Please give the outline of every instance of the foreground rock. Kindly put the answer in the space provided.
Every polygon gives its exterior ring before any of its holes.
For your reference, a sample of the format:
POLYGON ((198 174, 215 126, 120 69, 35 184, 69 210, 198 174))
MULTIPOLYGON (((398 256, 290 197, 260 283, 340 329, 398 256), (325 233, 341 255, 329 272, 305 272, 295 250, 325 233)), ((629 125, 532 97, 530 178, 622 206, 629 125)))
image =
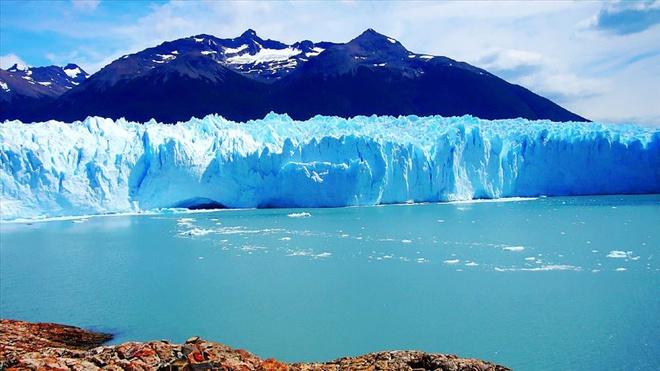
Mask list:
POLYGON ((244 350, 234 349, 224 345, 194 337, 189 339, 183 344, 175 344, 165 341, 155 341, 142 343, 132 342, 111 346, 101 346, 112 336, 92 332, 74 327, 55 324, 35 323, 0 319, 0 369, 11 370, 31 369, 36 370, 154 370, 158 369, 173 370, 285 370, 454 370, 484 370, 503 371, 509 368, 474 359, 464 359, 453 355, 431 354, 413 351, 394 351, 373 353, 356 357, 348 357, 325 363, 286 364, 272 359, 262 359, 244 350))

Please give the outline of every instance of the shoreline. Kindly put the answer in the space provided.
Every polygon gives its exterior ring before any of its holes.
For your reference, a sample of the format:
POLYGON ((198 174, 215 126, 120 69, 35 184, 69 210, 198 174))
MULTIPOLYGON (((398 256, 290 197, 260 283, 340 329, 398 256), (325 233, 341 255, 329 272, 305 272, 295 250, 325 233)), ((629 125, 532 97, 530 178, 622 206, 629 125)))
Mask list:
POLYGON ((298 207, 264 208, 252 207, 238 208, 196 209, 174 208, 166 208, 127 212, 74 215, 67 215, 47 217, 26 218, 22 218, 6 220, 0 219, 0 224, 28 224, 64 221, 73 221, 94 218, 111 217, 134 216, 157 216, 178 215, 201 214, 205 213, 239 211, 283 209, 290 210, 323 209, 332 209, 397 206, 436 205, 456 205, 469 204, 523 202, 536 201, 540 199, 568 197, 623 196, 645 196, 660 195, 657 193, 644 193, 640 194, 612 194, 549 196, 544 195, 524 197, 518 196, 494 198, 478 198, 463 200, 409 202, 389 203, 382 203, 371 205, 358 205, 331 207, 298 207))
POLYGON ((615 197, 619 196, 623 197, 632 196, 653 196, 660 195, 660 193, 619 193, 617 194, 596 194, 574 195, 554 195, 550 196, 546 195, 530 196, 517 196, 494 198, 478 198, 462 200, 410 202, 386 203, 382 203, 371 205, 359 205, 328 207, 288 207, 266 208, 252 207, 238 208, 197 209, 175 208, 170 208, 152 209, 137 211, 93 214, 71 215, 66 215, 47 217, 24 218, 10 219, 0 219, 0 225, 18 225, 22 224, 29 225, 37 223, 84 220, 94 218, 134 216, 158 216, 199 214, 219 212, 284 209, 289 210, 324 209, 337 209, 371 207, 406 206, 431 205, 452 205, 494 203, 526 202, 552 198, 602 197, 607 196, 615 197))
POLYGON ((284 363, 271 358, 263 359, 245 350, 234 348, 194 336, 181 345, 164 340, 144 342, 130 342, 114 345, 103 345, 113 338, 111 334, 99 333, 72 326, 49 323, 35 323, 5 319, 0 319, 0 369, 11 370, 39 370, 43 369, 62 370, 182 370, 210 370, 214 369, 251 371, 264 370, 292 371, 373 369, 386 370, 403 370, 506 371, 511 369, 489 362, 452 355, 413 351, 384 351, 352 357, 346 357, 327 362, 297 363, 284 363))
POLYGON ((40 223, 62 221, 71 221, 94 218, 107 217, 136 216, 152 216, 175 215, 200 214, 207 213, 231 211, 266 210, 279 209, 294 210, 317 209, 335 209, 369 207, 404 206, 409 206, 435 204, 461 204, 484 203, 515 202, 533 201, 547 196, 529 197, 522 197, 515 196, 511 197, 506 197, 487 199, 475 199, 429 202, 410 202, 388 203, 369 205, 358 205, 331 207, 298 207, 264 208, 254 207, 234 208, 201 209, 169 208, 153 209, 138 211, 110 213, 71 215, 54 216, 50 217, 22 218, 7 220, 0 220, 0 224, 25 224, 40 223))

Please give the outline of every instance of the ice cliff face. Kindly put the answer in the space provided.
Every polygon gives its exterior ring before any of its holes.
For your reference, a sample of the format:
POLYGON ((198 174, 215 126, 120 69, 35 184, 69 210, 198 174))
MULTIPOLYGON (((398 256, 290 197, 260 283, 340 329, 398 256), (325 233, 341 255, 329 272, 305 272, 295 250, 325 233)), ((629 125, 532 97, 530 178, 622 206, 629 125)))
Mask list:
POLYGON ((68 124, 54 121, 26 125, 16 121, 0 124, 0 154, 1 216, 3 220, 38 217, 139 211, 160 208, 208 205, 231 207, 305 207, 367 205, 386 203, 459 200, 516 196, 634 193, 660 193, 660 129, 622 125, 516 120, 487 121, 469 117, 358 117, 351 119, 318 116, 307 121, 294 121, 285 115, 270 114, 262 120, 235 123, 214 115, 173 126, 150 122, 143 124, 99 118, 68 124))

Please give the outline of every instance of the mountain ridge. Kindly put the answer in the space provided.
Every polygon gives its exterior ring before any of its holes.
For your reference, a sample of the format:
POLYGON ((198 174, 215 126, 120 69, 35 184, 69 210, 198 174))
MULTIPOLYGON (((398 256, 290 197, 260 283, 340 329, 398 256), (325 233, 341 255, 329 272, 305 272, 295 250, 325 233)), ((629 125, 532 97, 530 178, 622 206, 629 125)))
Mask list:
POLYGON ((346 43, 315 42, 304 40, 289 45, 278 41, 259 37, 254 30, 248 29, 238 37, 226 39, 204 34, 164 42, 156 46, 118 58, 79 84, 47 99, 32 99, 14 104, 11 109, 3 109, 0 118, 33 121, 56 119, 71 121, 94 115, 140 121, 156 120, 171 123, 216 113, 237 122, 263 117, 269 112, 286 113, 295 119, 307 119, 317 114, 350 117, 361 115, 430 115, 459 116, 467 114, 486 119, 522 118, 561 121, 585 121, 587 120, 520 86, 509 83, 483 69, 446 57, 412 53, 399 42, 370 28, 346 43))

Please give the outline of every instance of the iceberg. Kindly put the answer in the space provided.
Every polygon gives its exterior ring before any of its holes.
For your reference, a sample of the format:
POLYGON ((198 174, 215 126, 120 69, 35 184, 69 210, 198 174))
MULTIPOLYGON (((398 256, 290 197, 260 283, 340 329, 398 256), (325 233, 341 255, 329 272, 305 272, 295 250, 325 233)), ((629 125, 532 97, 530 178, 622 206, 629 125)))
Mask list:
POLYGON ((0 218, 4 220, 113 213, 126 213, 171 208, 331 207, 416 202, 427 202, 565 195, 660 193, 660 128, 592 123, 510 120, 482 120, 474 117, 360 116, 348 119, 320 115, 306 121, 294 121, 289 116, 270 113, 264 119, 238 123, 213 115, 172 125, 153 122, 140 123, 94 117, 72 123, 53 121, 27 124, 17 121, 0 123, 0 218))

